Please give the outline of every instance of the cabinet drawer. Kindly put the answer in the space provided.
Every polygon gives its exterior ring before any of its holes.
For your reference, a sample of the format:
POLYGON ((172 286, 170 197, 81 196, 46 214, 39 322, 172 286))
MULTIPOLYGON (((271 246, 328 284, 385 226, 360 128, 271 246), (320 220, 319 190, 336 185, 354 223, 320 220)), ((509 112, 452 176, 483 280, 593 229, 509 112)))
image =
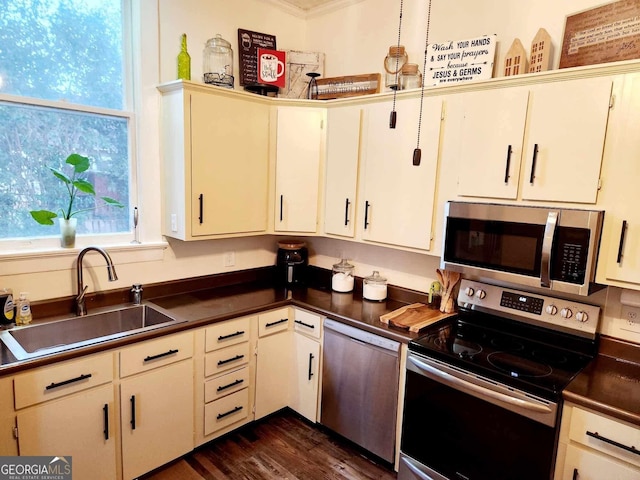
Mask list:
POLYGON ((249 370, 248 365, 244 367, 239 369, 209 380, 205 382, 205 403, 211 402, 249 386, 249 370))
POLYGON ((562 476, 562 480, 600 480, 606 479, 625 480, 637 480, 640 476, 640 470, 599 453, 588 450, 575 445, 568 445, 565 464, 562 476))
POLYGON ((222 322, 206 329, 205 340, 205 351, 207 352, 248 341, 250 336, 250 329, 251 323, 257 317, 244 317, 238 319, 222 322))
POLYGON ((640 429, 625 423, 575 407, 572 412, 569 438, 574 441, 628 462, 640 467, 640 455, 629 451, 623 447, 640 449, 640 429))
POLYGON ((149 341, 123 349, 120 353, 120 378, 125 377, 173 363, 193 356, 193 333, 188 332, 180 334, 173 335, 149 341))
POLYGON ((211 376, 246 364, 249 362, 250 354, 250 344, 247 342, 229 347, 209 353, 205 357, 205 376, 211 376))
POLYGON ((249 390, 247 388, 205 405, 205 419, 204 434, 207 435, 247 418, 249 405, 249 390))
POLYGON ((315 338, 320 338, 321 322, 322 317, 317 314, 298 309, 294 309, 294 327, 295 331, 302 333, 315 338))
POLYGON ((113 359, 113 353, 104 353, 99 355, 84 357, 80 359, 65 362, 48 367, 41 368, 15 376, 14 380, 15 408, 18 409, 80 391, 112 381, 114 372, 113 359))
POLYGON ((284 308, 278 310, 262 313, 258 316, 258 333, 259 337, 282 331, 287 329, 289 324, 289 308, 284 308))

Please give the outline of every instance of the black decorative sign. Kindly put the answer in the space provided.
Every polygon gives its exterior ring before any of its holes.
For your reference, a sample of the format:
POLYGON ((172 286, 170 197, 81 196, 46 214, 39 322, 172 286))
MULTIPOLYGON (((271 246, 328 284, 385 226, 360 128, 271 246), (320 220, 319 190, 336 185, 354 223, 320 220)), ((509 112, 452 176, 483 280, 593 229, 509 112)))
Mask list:
POLYGON ((253 85, 258 84, 258 63, 257 54, 258 48, 276 50, 276 37, 272 35, 242 29, 238 29, 239 66, 240 70, 239 81, 240 86, 253 85))

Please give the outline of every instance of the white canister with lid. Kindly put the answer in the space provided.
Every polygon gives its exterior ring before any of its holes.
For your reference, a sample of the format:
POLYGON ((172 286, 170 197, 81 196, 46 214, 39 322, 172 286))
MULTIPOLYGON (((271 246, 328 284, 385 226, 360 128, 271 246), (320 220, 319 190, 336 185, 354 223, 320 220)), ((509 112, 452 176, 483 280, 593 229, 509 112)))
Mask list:
POLYGON ((363 283, 363 298, 372 301, 384 301, 387 296, 387 278, 381 277, 378 271, 374 271, 371 276, 364 278, 363 283))
POLYGON ((332 274, 332 283, 331 287, 333 291, 344 293, 352 292, 354 288, 354 266, 345 259, 342 259, 341 262, 333 265, 332 274))

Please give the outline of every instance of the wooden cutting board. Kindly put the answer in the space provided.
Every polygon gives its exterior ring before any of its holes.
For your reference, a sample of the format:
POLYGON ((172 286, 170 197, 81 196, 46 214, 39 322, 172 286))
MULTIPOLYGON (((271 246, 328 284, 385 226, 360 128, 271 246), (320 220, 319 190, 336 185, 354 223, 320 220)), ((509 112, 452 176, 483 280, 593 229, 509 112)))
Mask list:
POLYGON ((380 318, 381 322, 403 328, 408 328, 410 332, 418 332, 423 328, 445 318, 455 315, 455 313, 444 313, 437 309, 433 309, 421 303, 415 303, 400 308, 394 311, 381 316, 380 318))

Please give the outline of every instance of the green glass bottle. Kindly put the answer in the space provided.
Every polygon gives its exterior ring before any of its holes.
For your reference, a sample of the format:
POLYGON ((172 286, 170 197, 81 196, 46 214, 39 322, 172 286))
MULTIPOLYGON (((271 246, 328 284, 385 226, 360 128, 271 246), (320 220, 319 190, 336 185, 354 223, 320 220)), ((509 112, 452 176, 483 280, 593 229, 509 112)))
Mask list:
POLYGON ((177 67, 178 79, 187 80, 191 80, 191 60, 190 56, 187 51, 187 38, 186 34, 182 34, 181 39, 181 50, 177 58, 177 67))

